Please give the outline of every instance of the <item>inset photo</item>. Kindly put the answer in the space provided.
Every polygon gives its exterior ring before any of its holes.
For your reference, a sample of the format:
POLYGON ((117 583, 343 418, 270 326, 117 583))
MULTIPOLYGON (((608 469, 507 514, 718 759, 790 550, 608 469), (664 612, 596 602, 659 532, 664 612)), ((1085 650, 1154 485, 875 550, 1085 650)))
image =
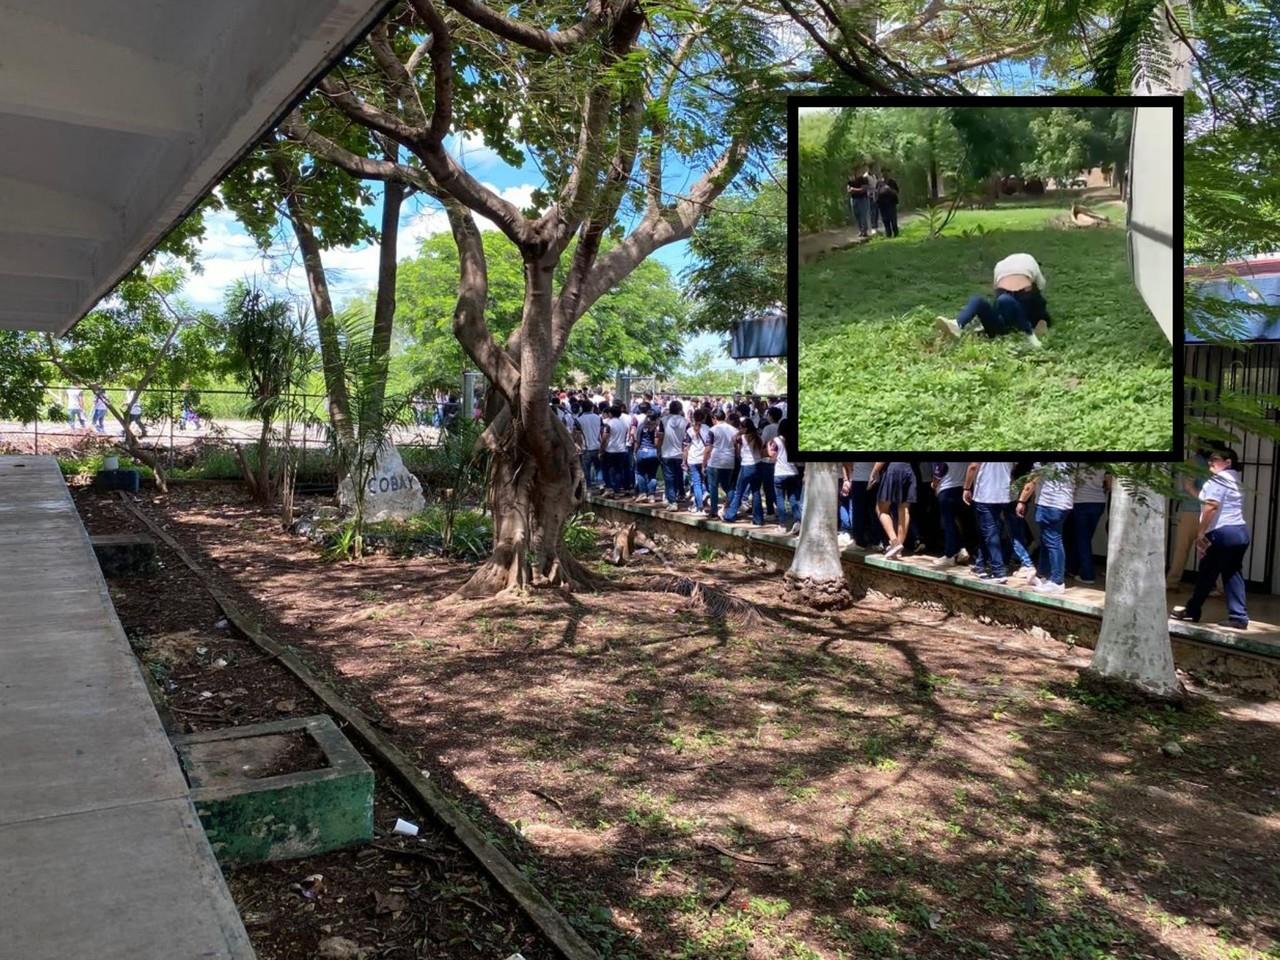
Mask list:
POLYGON ((1177 97, 792 99, 789 192, 791 391, 798 454, 818 459, 874 452, 1062 452, 1108 459, 1169 459, 1181 434, 1181 102, 1177 97))

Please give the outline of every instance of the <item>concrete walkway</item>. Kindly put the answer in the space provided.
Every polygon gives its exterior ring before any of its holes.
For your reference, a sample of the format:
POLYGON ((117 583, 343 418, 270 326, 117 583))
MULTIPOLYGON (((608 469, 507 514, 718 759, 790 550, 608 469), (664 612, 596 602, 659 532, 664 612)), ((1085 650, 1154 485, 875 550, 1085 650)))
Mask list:
MULTIPOLYGON (((856 227, 847 226, 808 234, 802 234, 797 237, 797 253, 800 263, 808 263, 818 259, 833 251, 845 249, 865 243, 883 242, 887 239, 880 231, 868 238, 860 238, 856 227)), ((909 213, 899 218, 899 230, 918 217, 919 213, 909 213)))
POLYGON ((55 460, 48 457, 3 456, 0 465, 0 957, 40 960, 92 957, 96 960, 173 960, 195 958, 252 960, 254 953, 188 795, 187 786, 112 605, 88 539, 55 460))

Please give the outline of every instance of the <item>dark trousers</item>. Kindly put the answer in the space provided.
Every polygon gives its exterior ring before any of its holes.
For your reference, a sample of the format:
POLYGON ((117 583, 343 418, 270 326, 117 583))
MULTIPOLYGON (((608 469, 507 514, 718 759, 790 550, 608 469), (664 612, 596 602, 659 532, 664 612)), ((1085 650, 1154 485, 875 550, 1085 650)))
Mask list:
POLYGON ((616 493, 621 493, 627 485, 627 474, 629 470, 629 455, 626 451, 610 452, 606 451, 603 455, 605 476, 608 487, 616 493))
POLYGON ((719 493, 722 488, 727 497, 731 497, 735 489, 733 478, 734 468, 723 468, 709 467, 707 472, 710 492, 710 512, 714 514, 718 513, 719 503, 719 493))
POLYGON ((884 233, 886 237, 893 237, 899 235, 897 216, 897 202, 889 202, 884 199, 879 199, 878 204, 881 220, 884 226, 884 233))
POLYGON ((846 501, 842 516, 843 525, 850 533, 855 543, 864 548, 870 547, 871 542, 881 542, 882 532, 874 515, 875 505, 874 497, 868 495, 867 480, 850 482, 850 495, 846 501))
POLYGON ((677 503, 684 496, 683 457, 662 457, 662 465, 664 492, 666 501, 673 504, 677 503))
POLYGON ((1092 547, 1094 535, 1105 508, 1105 503, 1076 503, 1073 508, 1071 518, 1071 536, 1074 543, 1070 566, 1078 571, 1079 578, 1083 580, 1094 580, 1096 576, 1092 547))
POLYGON ((765 513, 776 514, 776 505, 774 483, 774 463, 770 461, 758 461, 757 470, 760 476, 761 488, 765 503, 765 513))
POLYGON ((1193 593, 1185 607, 1192 620, 1199 620, 1204 602, 1218 580, 1222 580, 1230 622, 1240 626, 1248 625, 1248 617, 1245 596, 1245 583, 1242 571, 1243 559, 1251 541, 1247 526, 1235 525, 1215 529, 1208 533, 1210 546, 1200 561, 1193 593))
POLYGON ((801 513, 800 493, 801 489, 801 479, 798 475, 782 476, 775 476, 774 481, 778 523, 786 527, 790 526, 800 521, 801 513))
POLYGON ((943 557, 954 557, 959 551, 963 543, 960 525, 960 517, 964 507, 962 486, 940 490, 937 496, 943 538, 943 557))
POLYGON ((1017 331, 1029 334, 1033 332, 1032 326, 1021 304, 1013 294, 1002 292, 996 296, 994 303, 981 296, 976 295, 969 300, 957 316, 957 322, 962 329, 976 318, 980 320, 982 328, 988 337, 994 337, 1017 331))

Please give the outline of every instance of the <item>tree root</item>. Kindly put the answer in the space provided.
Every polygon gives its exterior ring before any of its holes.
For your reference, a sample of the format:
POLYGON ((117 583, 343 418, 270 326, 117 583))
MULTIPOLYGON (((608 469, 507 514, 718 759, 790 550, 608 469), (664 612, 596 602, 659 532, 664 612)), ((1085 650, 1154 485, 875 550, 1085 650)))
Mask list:
POLYGON ((787 571, 784 575, 784 587, 785 595, 789 602, 820 611, 845 609, 852 605, 853 600, 846 580, 843 576, 837 579, 820 579, 809 577, 799 577, 787 571))
POLYGON ((713 585, 693 580, 687 577, 665 575, 652 578, 638 587, 649 592, 674 593, 692 599, 705 610, 708 615, 716 619, 727 620, 739 625, 751 627, 761 625, 767 618, 757 605, 736 597, 713 585))
POLYGON ((1101 673, 1091 667, 1084 667, 1079 670, 1079 684, 1087 690, 1120 698, 1130 703, 1140 705, 1160 704, 1185 709, 1190 708, 1193 699, 1180 683, 1176 694, 1144 686, 1138 679, 1129 680, 1101 673))

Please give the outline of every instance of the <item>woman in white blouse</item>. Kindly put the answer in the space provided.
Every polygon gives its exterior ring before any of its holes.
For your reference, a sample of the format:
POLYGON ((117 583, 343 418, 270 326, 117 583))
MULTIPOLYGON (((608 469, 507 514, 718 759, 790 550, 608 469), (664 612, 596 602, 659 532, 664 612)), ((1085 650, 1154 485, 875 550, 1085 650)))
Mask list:
POLYGON ((1171 615, 1175 619, 1198 622, 1206 599, 1217 581, 1222 579, 1228 610, 1228 620, 1219 625, 1244 630, 1248 625, 1244 577, 1242 572, 1243 560, 1250 543, 1249 531, 1243 515, 1243 500, 1237 453, 1229 448, 1213 451, 1207 460, 1211 476, 1200 491, 1201 511, 1196 545, 1200 560, 1195 587, 1185 606, 1174 607, 1171 615))

